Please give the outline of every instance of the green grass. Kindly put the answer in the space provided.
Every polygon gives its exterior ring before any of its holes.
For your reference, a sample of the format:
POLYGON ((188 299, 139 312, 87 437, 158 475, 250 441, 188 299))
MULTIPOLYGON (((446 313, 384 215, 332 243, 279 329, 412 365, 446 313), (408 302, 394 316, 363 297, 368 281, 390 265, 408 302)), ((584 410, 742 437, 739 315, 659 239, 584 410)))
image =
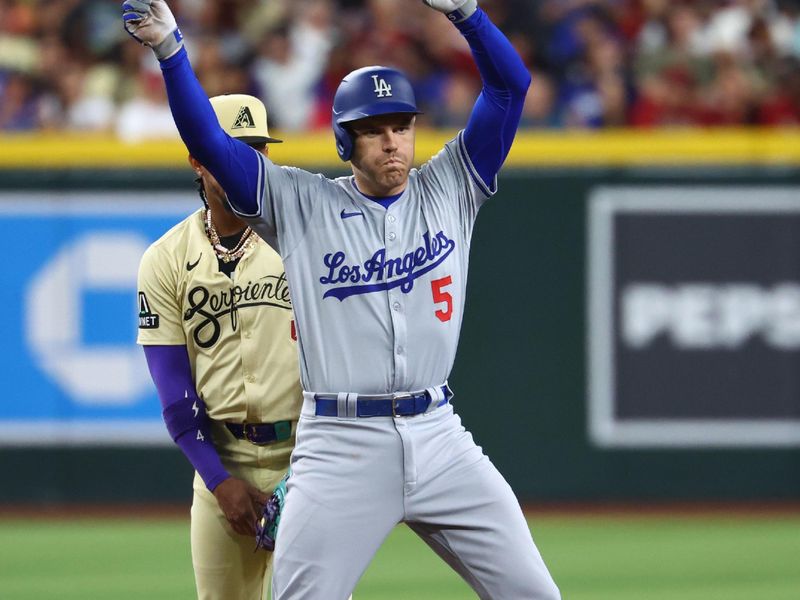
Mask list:
MULTIPOLYGON (((678 517, 534 516, 531 521, 534 537, 566 600, 800 600, 800 516, 706 516, 678 517)), ((179 599, 194 597, 186 520, 134 520, 126 521, 77 519, 36 521, 0 520, 0 600, 179 599)), ((448 600, 475 598, 473 592, 406 528, 399 527, 380 550, 355 592, 356 600, 448 600)))

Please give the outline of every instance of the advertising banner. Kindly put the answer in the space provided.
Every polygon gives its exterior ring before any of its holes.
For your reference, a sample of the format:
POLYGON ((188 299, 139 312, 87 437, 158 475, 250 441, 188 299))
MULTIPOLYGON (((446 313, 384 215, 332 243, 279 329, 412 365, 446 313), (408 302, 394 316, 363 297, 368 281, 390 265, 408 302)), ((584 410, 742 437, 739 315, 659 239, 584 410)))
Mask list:
POLYGON ((592 194, 588 211, 589 429, 592 440, 600 446, 651 447, 800 446, 800 188, 685 187, 603 188, 592 194))
POLYGON ((140 348, 135 343, 138 320, 136 283, 139 260, 148 245, 200 205, 197 196, 189 192, 171 194, 111 192, 49 193, 0 192, 0 236, 4 243, 4 276, 0 294, 3 317, 0 370, 3 392, 0 402, 0 445, 109 444, 171 444, 161 419, 160 406, 140 348))

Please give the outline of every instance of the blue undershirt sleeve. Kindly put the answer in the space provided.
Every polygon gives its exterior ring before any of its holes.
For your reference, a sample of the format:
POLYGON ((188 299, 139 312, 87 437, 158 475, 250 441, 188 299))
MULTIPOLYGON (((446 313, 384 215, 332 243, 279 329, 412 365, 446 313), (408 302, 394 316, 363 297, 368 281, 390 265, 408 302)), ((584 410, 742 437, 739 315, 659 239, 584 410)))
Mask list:
POLYGON ((205 92, 194 74, 185 48, 181 48, 176 54, 160 62, 172 114, 180 135, 191 155, 212 173, 225 191, 229 201, 242 214, 253 214, 257 212, 259 199, 263 190, 264 178, 259 176, 261 165, 257 152, 246 144, 227 135, 219 125, 217 118, 205 92))
POLYGON ((482 79, 483 87, 473 109, 464 132, 464 144, 468 155, 485 185, 494 191, 494 180, 509 152, 518 128, 527 91, 531 81, 530 74, 520 57, 509 41, 479 7, 468 19, 456 24, 468 43, 482 79))

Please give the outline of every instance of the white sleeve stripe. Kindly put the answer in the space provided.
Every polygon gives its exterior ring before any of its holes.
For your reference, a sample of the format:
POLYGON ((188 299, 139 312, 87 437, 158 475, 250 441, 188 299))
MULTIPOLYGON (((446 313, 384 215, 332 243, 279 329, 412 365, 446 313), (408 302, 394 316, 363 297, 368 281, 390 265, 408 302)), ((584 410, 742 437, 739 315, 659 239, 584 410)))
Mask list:
POLYGON ((266 189, 266 163, 265 165, 266 158, 259 153, 258 155, 259 161, 259 172, 257 186, 256 206, 258 207, 257 216, 261 217, 263 213, 263 203, 266 189))
POLYGON ((464 130, 461 130, 458 135, 458 145, 462 160, 467 167, 467 169, 475 183, 487 198, 492 196, 497 190, 497 176, 496 174, 491 186, 487 186, 475 168, 467 152, 463 139, 464 130))
POLYGON ((264 160, 265 162, 265 157, 259 153, 257 153, 258 159, 258 173, 256 191, 256 201, 257 211, 251 214, 240 211, 231 205, 235 213, 239 216, 249 218, 259 218, 262 216, 263 208, 262 202, 264 197, 264 190, 266 182, 264 160))

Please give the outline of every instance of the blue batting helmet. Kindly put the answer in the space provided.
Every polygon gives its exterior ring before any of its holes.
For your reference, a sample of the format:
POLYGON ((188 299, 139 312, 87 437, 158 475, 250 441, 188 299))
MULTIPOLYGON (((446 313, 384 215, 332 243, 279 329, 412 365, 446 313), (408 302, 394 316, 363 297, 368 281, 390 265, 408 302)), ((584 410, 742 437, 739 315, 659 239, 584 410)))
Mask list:
POLYGON ((343 78, 335 94, 332 113, 332 124, 336 141, 337 152, 343 161, 349 160, 353 150, 353 138, 351 132, 345 127, 346 123, 373 116, 396 113, 404 113, 419 114, 412 86, 403 73, 395 69, 381 66, 369 66, 352 71, 343 78))

